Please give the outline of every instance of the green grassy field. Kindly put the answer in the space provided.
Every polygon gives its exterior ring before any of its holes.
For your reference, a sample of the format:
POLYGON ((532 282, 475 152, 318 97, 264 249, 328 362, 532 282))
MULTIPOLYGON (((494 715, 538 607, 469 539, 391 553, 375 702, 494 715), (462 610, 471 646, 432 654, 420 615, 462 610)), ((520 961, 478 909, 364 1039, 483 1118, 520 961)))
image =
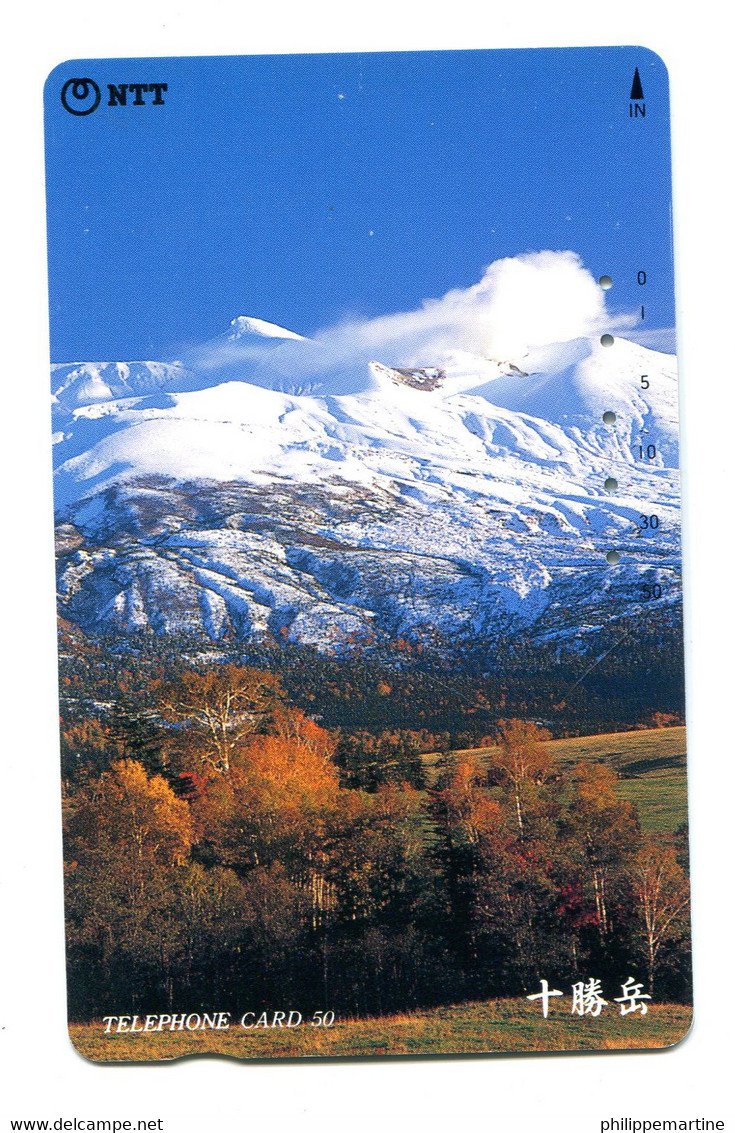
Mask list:
POLYGON ((69 1034, 76 1049, 89 1060, 106 1062, 168 1060, 194 1054, 221 1055, 245 1059, 319 1057, 463 1054, 665 1048, 684 1038, 691 1023, 691 1009, 683 1005, 653 1004, 644 1018, 639 1012, 622 1017, 613 1003, 598 1017, 571 1015, 569 994, 561 1000, 551 1001, 548 1019, 544 1019, 538 1004, 521 999, 492 1000, 373 1019, 337 1021, 331 1029, 304 1027, 290 1030, 244 1031, 236 1020, 229 1031, 135 1035, 105 1035, 103 1024, 71 1025, 69 1034))
MULTIPOLYGON (((678 726, 547 741, 546 745, 552 756, 562 767, 569 767, 581 760, 603 761, 618 773, 618 796, 637 805, 643 829, 650 833, 670 835, 686 821, 686 728, 678 726)), ((492 755, 494 748, 474 749, 472 754, 487 757, 492 755)), ((434 754, 424 757, 428 766, 432 770, 439 756, 434 754)))

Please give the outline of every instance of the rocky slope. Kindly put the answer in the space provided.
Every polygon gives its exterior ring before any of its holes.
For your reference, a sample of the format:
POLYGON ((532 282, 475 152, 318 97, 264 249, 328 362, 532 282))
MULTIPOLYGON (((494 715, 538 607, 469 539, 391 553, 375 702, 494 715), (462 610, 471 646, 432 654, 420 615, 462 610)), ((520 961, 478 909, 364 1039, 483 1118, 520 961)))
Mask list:
POLYGON ((447 651, 520 629, 582 648, 587 636, 612 618, 679 601, 677 392, 674 358, 619 339, 607 350, 594 339, 555 344, 519 359, 491 359, 458 351, 393 367, 377 361, 349 365, 321 357, 318 344, 257 319, 238 318, 223 340, 217 367, 201 358, 186 363, 84 363, 54 368, 60 604, 64 615, 91 633, 189 630, 215 641, 228 634, 251 640, 266 637, 329 651, 403 638, 428 641, 447 651), (615 567, 605 561, 612 548, 622 557, 615 567))

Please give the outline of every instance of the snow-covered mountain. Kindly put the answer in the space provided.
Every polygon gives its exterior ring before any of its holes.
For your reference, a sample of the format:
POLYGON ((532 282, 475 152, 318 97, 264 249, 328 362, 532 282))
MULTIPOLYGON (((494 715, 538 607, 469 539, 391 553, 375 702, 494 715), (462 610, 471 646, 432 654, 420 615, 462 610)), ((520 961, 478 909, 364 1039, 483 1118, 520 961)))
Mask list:
POLYGON ((54 367, 60 596, 63 614, 92 632, 150 627, 160 633, 189 629, 215 640, 228 633, 332 649, 405 636, 450 649, 519 629, 576 643, 612 618, 636 612, 651 593, 660 605, 679 601, 677 388, 674 358, 619 339, 608 349, 592 338, 554 344, 513 359, 495 359, 459 350, 388 365, 325 352, 324 345, 258 319, 239 317, 215 345, 182 363, 88 363, 54 367), (608 566, 605 553, 614 549, 622 556, 618 566, 608 566))
POLYGON ((185 371, 180 363, 140 362, 105 362, 101 363, 76 363, 52 366, 52 402, 55 414, 60 418, 82 406, 153 393, 170 385, 174 386, 184 379, 185 371))

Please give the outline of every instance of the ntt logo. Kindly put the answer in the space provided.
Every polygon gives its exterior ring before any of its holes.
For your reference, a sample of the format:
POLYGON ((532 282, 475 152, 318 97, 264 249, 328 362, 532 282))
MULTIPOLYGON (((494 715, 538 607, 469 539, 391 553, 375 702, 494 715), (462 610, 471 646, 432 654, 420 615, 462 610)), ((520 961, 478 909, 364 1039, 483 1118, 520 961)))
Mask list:
MULTIPOLYGON (((155 83, 130 83, 106 84, 108 95, 106 102, 107 107, 145 106, 147 105, 160 106, 165 104, 164 93, 168 91, 168 83, 157 82, 155 83)), ((63 107, 73 116, 86 116, 92 113, 99 107, 102 100, 102 93, 99 85, 90 77, 68 79, 63 85, 60 96, 63 107)))
POLYGON ((68 80, 64 85, 61 92, 61 102, 65 109, 70 113, 76 116, 84 116, 92 113, 99 105, 101 98, 100 87, 91 78, 74 78, 68 80))

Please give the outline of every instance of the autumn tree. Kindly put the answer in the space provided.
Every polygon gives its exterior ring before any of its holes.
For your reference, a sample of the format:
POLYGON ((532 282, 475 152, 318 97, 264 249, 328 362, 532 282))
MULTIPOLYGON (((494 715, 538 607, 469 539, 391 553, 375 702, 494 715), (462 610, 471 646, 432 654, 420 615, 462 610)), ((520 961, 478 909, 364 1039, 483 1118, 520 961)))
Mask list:
POLYGON ((649 841, 641 847, 632 866, 633 885, 640 912, 640 932, 643 942, 646 960, 649 989, 653 993, 655 970, 662 946, 677 939, 686 929, 690 899, 688 882, 685 873, 676 860, 674 849, 667 845, 649 841))
POLYGON ((108 724, 94 717, 89 717, 62 724, 60 732, 62 773, 68 786, 73 780, 107 770, 111 763, 124 757, 125 749, 119 738, 108 724))
POLYGON ((577 843, 582 871, 592 888, 596 918, 602 942, 610 934, 612 927, 612 905, 614 897, 624 883, 626 866, 640 847, 641 838, 640 827, 633 804, 618 798, 615 788, 617 779, 614 771, 602 763, 582 762, 575 767, 573 774, 573 793, 565 820, 567 833, 577 843))
POLYGON ((323 923, 334 906, 335 896, 328 869, 330 845, 349 825, 349 810, 356 800, 354 793, 340 790, 337 769, 332 760, 334 741, 327 732, 295 710, 273 712, 271 731, 251 736, 231 754, 227 775, 218 774, 214 769, 200 779, 190 801, 199 836, 198 855, 205 862, 234 868, 243 879, 252 871, 282 866, 288 877, 308 895, 309 916, 314 929, 323 923))
POLYGON ((130 759, 115 762, 109 771, 87 785, 67 802, 66 829, 69 849, 80 860, 94 862, 117 856, 126 860, 133 875, 142 874, 146 867, 156 868, 179 864, 186 859, 192 840, 192 827, 188 806, 175 796, 169 785, 159 776, 149 777, 141 765, 130 759))
POLYGON ((234 754, 246 740, 262 727, 282 699, 278 678, 250 667, 241 667, 229 664, 214 665, 203 672, 187 671, 161 691, 160 714, 175 727, 171 736, 171 743, 222 773, 229 772, 234 754))
POLYGON ((487 772, 477 756, 464 755, 445 758, 443 769, 431 793, 431 813, 439 836, 435 852, 446 888, 450 914, 447 920, 447 934, 449 945, 467 971, 478 967, 477 933, 477 915, 480 903, 479 890, 483 866, 483 856, 505 825, 500 802, 492 797, 487 787, 487 772))
POLYGON ((426 815, 422 795, 410 787, 385 784, 371 794, 356 791, 342 792, 347 805, 342 808, 340 826, 334 831, 329 869, 337 894, 339 915, 351 923, 387 923, 406 926, 423 895, 422 886, 432 886, 426 856, 426 815))
POLYGON ((500 825, 502 821, 501 807, 487 789, 487 772, 476 755, 464 754, 450 761, 449 770, 442 778, 434 795, 435 810, 448 834, 455 849, 477 846, 483 833, 500 825))
POLYGON ((516 817, 520 836, 524 837, 524 797, 527 793, 529 786, 542 784, 548 776, 551 763, 549 753, 543 742, 550 738, 549 733, 532 722, 518 719, 512 719, 499 722, 497 751, 493 752, 492 762, 511 792, 514 801, 516 817))
MULTIPOLYGON (((445 868, 452 905, 452 924, 461 928, 463 938, 455 943, 463 949, 465 969, 473 982, 474 993, 480 995, 525 986, 538 975, 543 965, 568 960, 569 950, 559 912, 558 871, 561 854, 555 817, 560 805, 552 799, 534 799, 533 822, 528 822, 528 795, 534 766, 538 774, 545 766, 542 754, 529 762, 523 775, 513 764, 524 808, 522 824, 518 820, 518 799, 511 780, 504 776, 497 783, 497 765, 492 757, 489 772, 478 757, 458 756, 435 795, 434 810, 443 833, 445 868)), ((509 735, 522 741, 529 736, 525 729, 511 730, 509 735)))
POLYGON ((177 915, 175 896, 179 872, 185 867, 194 834, 187 804, 176 797, 167 783, 159 775, 149 778, 141 764, 122 760, 65 801, 65 841, 68 937, 79 982, 88 983, 95 970, 104 983, 114 982, 125 968, 166 971, 178 948, 182 926, 177 915))

